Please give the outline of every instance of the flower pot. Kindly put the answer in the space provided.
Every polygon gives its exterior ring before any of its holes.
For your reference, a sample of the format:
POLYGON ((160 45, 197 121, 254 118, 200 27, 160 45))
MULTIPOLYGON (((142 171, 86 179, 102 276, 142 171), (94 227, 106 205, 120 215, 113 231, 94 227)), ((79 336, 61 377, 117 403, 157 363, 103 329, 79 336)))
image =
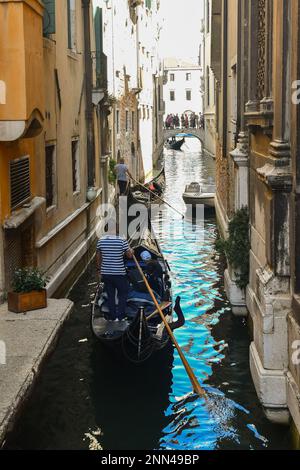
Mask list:
POLYGON ((21 313, 39 309, 47 308, 47 293, 45 289, 40 291, 33 291, 28 293, 24 293, 8 292, 8 310, 15 313, 21 313))

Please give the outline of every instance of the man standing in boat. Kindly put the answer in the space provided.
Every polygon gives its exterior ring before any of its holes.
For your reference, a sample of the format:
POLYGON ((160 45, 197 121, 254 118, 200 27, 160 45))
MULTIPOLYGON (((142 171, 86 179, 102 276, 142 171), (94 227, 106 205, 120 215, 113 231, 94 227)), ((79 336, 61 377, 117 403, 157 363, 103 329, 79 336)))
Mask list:
POLYGON ((125 162, 124 158, 121 158, 119 163, 115 166, 115 171, 117 178, 119 189, 120 194, 121 196, 126 194, 127 187, 129 183, 128 181, 127 174, 132 180, 132 177, 125 162))
POLYGON ((129 246, 128 241, 119 236, 116 221, 112 219, 106 224, 108 229, 105 235, 98 241, 96 259, 98 273, 100 278, 104 283, 108 296, 109 315, 111 321, 123 321, 126 315, 126 305, 128 294, 129 285, 125 265, 125 257, 129 259, 133 258, 133 253, 129 246), (116 307, 116 291, 118 294, 118 307, 116 307))

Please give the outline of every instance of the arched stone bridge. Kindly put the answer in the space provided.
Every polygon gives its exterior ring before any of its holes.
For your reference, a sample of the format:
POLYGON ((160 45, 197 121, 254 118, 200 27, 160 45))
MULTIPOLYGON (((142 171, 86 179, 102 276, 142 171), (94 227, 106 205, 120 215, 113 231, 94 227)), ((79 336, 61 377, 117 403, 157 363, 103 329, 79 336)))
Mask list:
POLYGON ((203 145, 205 141, 205 132, 203 128, 186 128, 184 129, 164 129, 164 139, 166 142, 169 138, 177 136, 179 134, 183 134, 183 133, 192 135, 200 140, 203 145))

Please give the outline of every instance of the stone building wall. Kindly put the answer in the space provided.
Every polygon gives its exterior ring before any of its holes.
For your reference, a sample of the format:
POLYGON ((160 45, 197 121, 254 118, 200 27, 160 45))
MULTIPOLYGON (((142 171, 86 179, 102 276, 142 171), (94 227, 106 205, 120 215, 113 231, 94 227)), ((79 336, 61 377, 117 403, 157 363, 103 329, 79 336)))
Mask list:
POLYGON ((225 283, 227 292, 235 314, 249 314, 253 330, 253 340, 250 350, 250 367, 257 394, 269 419, 275 422, 289 423, 290 416, 300 432, 300 351, 299 265, 299 171, 299 103, 292 103, 292 93, 299 75, 299 1, 273 0, 239 1, 234 12, 229 0, 222 0, 221 5, 221 48, 217 43, 213 56, 213 68, 218 81, 217 108, 216 117, 218 132, 216 143, 217 173, 217 211, 221 230, 225 235, 227 225, 234 212, 243 206, 248 206, 250 217, 250 268, 249 283, 245 293, 237 289, 231 265, 225 273, 225 283), (235 47, 236 48, 235 83, 237 113, 235 137, 232 126, 230 106, 233 102, 232 71, 235 47), (232 33, 235 24, 239 25, 233 39, 232 33), (221 159, 221 149, 224 154, 221 159))

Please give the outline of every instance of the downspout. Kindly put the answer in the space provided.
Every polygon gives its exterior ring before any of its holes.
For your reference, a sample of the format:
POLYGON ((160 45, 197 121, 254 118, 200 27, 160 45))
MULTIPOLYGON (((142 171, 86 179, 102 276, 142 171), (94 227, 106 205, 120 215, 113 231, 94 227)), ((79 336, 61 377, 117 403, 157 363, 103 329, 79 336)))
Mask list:
POLYGON ((95 160, 94 137, 92 92, 93 88, 93 71, 91 47, 91 39, 90 30, 91 26, 90 21, 90 12, 91 0, 82 0, 84 27, 85 63, 85 84, 86 106, 86 116, 87 138, 87 160, 88 182, 88 187, 94 187, 95 183, 95 160))
POLYGON ((227 101, 228 93, 227 87, 228 67, 228 0, 224 0, 224 8, 223 13, 224 11, 223 26, 223 78, 222 76, 223 98, 223 140, 222 144, 223 148, 223 157, 227 158, 227 139, 228 125, 227 121, 228 117, 228 105, 227 101))

